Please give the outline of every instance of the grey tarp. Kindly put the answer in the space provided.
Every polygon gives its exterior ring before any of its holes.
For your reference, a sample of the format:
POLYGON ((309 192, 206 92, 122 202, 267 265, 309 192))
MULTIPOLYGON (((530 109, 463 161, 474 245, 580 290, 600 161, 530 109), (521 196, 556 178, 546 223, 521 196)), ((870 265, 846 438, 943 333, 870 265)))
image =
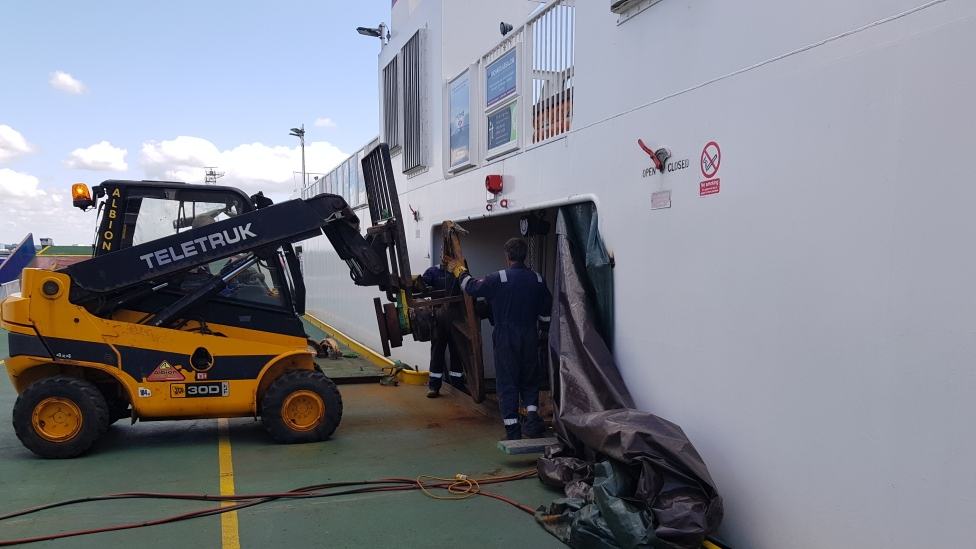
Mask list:
POLYGON ((598 233, 595 205, 584 204, 561 208, 557 220, 557 267, 549 345, 551 385, 555 410, 554 426, 562 445, 539 460, 538 469, 543 483, 564 488, 568 497, 554 502, 550 510, 537 512, 537 520, 552 533, 576 549, 653 548, 659 547, 698 548, 706 536, 718 529, 725 508, 704 463, 679 426, 635 408, 604 337, 612 333, 602 314, 612 314, 612 280, 609 273, 610 261, 598 233))

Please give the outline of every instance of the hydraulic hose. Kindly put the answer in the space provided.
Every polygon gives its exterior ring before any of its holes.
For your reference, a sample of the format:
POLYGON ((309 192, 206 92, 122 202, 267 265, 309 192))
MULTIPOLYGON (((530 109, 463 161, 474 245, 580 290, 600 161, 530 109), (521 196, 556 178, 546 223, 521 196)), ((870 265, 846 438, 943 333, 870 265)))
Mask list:
POLYGON ((438 478, 425 476, 417 479, 403 478, 391 478, 361 481, 327 483, 299 488, 287 492, 223 495, 130 492, 75 499, 34 507, 0 515, 0 522, 55 508, 92 502, 120 499, 166 499, 219 502, 234 501, 239 503, 228 506, 207 508, 153 520, 18 539, 0 540, 0 547, 5 547, 77 536, 145 527, 216 515, 282 499, 308 499, 376 492, 421 490, 429 494, 430 489, 441 489, 453 493, 487 496, 510 504, 525 512, 533 514, 533 509, 497 494, 481 491, 480 486, 536 477, 535 470, 508 476, 482 479, 469 479, 464 475, 459 475, 454 479, 440 479, 436 482, 422 482, 422 478, 438 478), (457 489, 460 484, 470 487, 463 490, 457 489), (344 490, 335 490, 339 488, 351 488, 344 490))

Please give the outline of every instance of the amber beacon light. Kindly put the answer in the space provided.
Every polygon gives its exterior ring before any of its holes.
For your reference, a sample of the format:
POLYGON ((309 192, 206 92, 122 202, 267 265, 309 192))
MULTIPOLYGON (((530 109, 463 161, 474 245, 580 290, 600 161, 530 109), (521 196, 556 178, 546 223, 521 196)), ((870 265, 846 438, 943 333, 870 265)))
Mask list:
POLYGON ((83 183, 77 183, 72 185, 72 193, 73 205, 83 210, 85 210, 93 206, 93 201, 91 197, 90 191, 87 185, 83 183))

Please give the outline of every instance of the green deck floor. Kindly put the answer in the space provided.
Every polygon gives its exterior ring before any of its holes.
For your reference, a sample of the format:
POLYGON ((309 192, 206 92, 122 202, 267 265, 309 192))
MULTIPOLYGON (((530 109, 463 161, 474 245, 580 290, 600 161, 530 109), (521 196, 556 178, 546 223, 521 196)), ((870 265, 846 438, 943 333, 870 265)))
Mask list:
MULTIPOLYGON (((337 339, 342 356, 338 358, 315 358, 316 362, 327 376, 339 385, 350 383, 357 383, 377 381, 384 376, 383 370, 365 357, 360 355, 337 339)), ((304 329, 311 339, 318 341, 333 335, 324 331, 308 320, 303 318, 304 329)))
MULTIPOLYGON (((495 447, 503 431, 501 424, 455 396, 426 399, 426 387, 406 385, 390 387, 374 383, 340 385, 344 403, 343 419, 332 440, 308 445, 276 445, 257 420, 232 419, 229 426, 235 493, 278 492, 318 483, 427 475, 451 477, 459 472, 474 477, 502 476, 534 468, 536 455, 506 455, 495 447)), ((545 548, 565 546, 538 526, 529 514, 487 496, 458 501, 438 501, 413 492, 355 495, 305 501, 278 501, 238 511, 238 533, 241 548, 322 547, 518 547, 545 548)), ((115 424, 88 456, 70 460, 42 460, 23 448, 12 429, 10 415, 16 395, 4 373, 0 386, 0 514, 58 501, 110 493, 140 491, 219 494, 218 420, 115 424)), ((59 508, 22 518, 0 521, 0 541, 151 520, 212 506, 201 502, 122 500, 59 508)), ((219 515, 171 524, 30 544, 38 548, 233 548, 222 541, 219 515)), ((563 495, 531 478, 485 488, 536 509, 563 495)), ((0 338, 0 356, 6 356, 6 337, 0 338)))

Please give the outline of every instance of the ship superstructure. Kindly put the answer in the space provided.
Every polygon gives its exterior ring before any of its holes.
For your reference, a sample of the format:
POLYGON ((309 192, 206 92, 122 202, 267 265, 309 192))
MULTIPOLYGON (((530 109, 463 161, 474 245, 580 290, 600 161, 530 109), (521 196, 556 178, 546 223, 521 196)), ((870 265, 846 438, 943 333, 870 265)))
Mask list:
MULTIPOLYGON (((418 273, 438 260, 441 221, 458 221, 470 232, 463 249, 476 277, 504 267, 501 244, 511 236, 526 235, 532 245, 532 266, 551 280, 557 209, 579 203, 596 209, 600 235, 614 257, 611 349, 637 406, 680 424, 701 453, 725 499, 726 515, 719 537, 735 547, 774 548, 966 546, 969 517, 976 515, 976 438, 971 435, 976 409, 976 288, 976 260, 968 245, 976 235, 976 191, 965 168, 976 139, 976 4, 960 0, 881 0, 816 2, 651 0, 573 2, 394 0, 388 42, 382 38, 377 67, 381 118, 378 141, 390 143, 412 262, 418 273), (485 190, 489 181, 501 182, 499 193, 485 190)), ((348 268, 323 241, 303 244, 309 312, 362 342, 376 341, 375 293, 348 285, 348 268)), ((371 143, 302 194, 340 193, 353 207, 367 203, 358 161, 376 145, 371 143)), ((411 364, 427 365, 429 345, 408 341, 393 356, 411 364)), ((484 350, 490 378, 490 348, 484 350)))

